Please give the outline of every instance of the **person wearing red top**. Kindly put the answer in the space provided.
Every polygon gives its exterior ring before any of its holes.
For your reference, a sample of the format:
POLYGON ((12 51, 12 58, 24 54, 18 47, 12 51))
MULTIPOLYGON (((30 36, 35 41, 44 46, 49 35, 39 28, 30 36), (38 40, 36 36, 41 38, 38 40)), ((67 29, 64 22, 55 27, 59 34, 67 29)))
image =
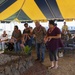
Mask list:
POLYGON ((49 28, 47 32, 47 34, 44 39, 45 42, 47 42, 47 48, 49 52, 49 55, 51 63, 51 67, 48 68, 56 68, 54 69, 58 68, 58 58, 57 54, 58 52, 58 48, 63 46, 62 42, 61 41, 61 33, 60 29, 56 26, 55 25, 54 21, 52 20, 50 20, 49 23, 49 28))

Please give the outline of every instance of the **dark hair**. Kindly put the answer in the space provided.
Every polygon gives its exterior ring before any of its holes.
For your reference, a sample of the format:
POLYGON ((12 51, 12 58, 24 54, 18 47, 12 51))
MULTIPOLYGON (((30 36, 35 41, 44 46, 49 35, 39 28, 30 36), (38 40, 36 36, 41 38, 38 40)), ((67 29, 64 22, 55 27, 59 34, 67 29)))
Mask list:
POLYGON ((24 26, 28 26, 28 23, 25 23, 24 26))
POLYGON ((18 29, 18 26, 16 24, 15 27, 16 28, 18 29))
POLYGON ((49 24, 55 25, 54 20, 49 20, 49 24))
POLYGON ((57 23, 55 23, 55 26, 57 26, 57 23))

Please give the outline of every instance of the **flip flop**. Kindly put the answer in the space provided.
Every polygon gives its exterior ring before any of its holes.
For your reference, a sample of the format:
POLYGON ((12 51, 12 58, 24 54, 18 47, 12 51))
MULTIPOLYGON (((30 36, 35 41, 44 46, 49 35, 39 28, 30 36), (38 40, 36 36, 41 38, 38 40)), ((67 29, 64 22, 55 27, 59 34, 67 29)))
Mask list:
POLYGON ((53 69, 58 69, 58 67, 54 67, 53 69))
POLYGON ((47 68, 49 69, 53 69, 55 67, 53 66, 49 67, 47 68))

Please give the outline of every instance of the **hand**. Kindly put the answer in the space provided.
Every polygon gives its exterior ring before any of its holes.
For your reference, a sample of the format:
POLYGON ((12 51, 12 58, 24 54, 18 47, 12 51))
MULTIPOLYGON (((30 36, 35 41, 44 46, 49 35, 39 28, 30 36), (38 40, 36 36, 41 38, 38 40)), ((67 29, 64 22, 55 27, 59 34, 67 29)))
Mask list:
POLYGON ((52 39, 52 36, 47 37, 50 39, 52 39))
POLYGON ((44 39, 44 43, 46 43, 48 41, 48 37, 45 37, 44 39))
POLYGON ((24 36, 28 36, 27 32, 26 34, 25 32, 24 36))
POLYGON ((52 38, 50 35, 48 38, 48 40, 49 42, 52 38))
POLYGON ((36 36, 34 33, 33 37, 35 38, 36 36))

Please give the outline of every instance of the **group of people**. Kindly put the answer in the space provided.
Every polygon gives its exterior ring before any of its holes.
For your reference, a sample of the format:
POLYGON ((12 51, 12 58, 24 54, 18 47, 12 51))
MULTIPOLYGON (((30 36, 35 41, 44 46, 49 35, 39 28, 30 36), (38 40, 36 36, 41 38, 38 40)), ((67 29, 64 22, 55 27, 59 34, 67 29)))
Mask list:
POLYGON ((46 32, 46 29, 38 22, 40 21, 36 21, 35 24, 35 28, 34 29, 30 31, 30 28, 29 28, 27 23, 24 24, 25 28, 22 35, 24 36, 21 37, 21 33, 20 30, 15 31, 15 29, 12 35, 12 38, 14 38, 16 43, 14 44, 16 44, 15 47, 15 51, 20 50, 21 50, 20 47, 20 43, 22 47, 26 45, 32 46, 32 39, 34 38, 36 42, 35 45, 36 43, 35 47, 36 45, 36 51, 37 57, 36 61, 44 62, 45 56, 45 52, 46 48, 47 48, 49 52, 49 56, 51 61, 51 67, 48 68, 58 68, 58 58, 57 54, 58 52, 58 48, 63 46, 62 42, 61 41, 61 31, 60 30, 56 25, 53 20, 50 20, 49 23, 49 28, 46 32), (22 40, 20 42, 20 37, 22 40))
POLYGON ((32 45, 32 38, 33 38, 31 34, 32 34, 32 30, 31 29, 33 28, 29 27, 28 28, 28 23, 26 23, 24 24, 25 30, 24 28, 23 33, 22 35, 20 28, 19 30, 18 26, 14 26, 14 30, 12 34, 12 36, 10 40, 13 40, 14 46, 15 53, 16 52, 20 52, 24 46, 28 45, 30 48, 32 45))
POLYGON ((33 38, 35 39, 36 53, 37 57, 36 61, 44 62, 45 56, 45 50, 48 49, 50 59, 51 63, 51 66, 48 68, 53 68, 57 69, 58 67, 58 57, 57 52, 58 54, 58 49, 59 47, 63 47, 63 44, 61 40, 61 31, 60 30, 56 25, 53 20, 50 20, 49 23, 49 27, 47 31, 46 30, 39 22, 40 21, 36 21, 35 23, 35 27, 32 31, 32 28, 28 26, 28 23, 26 23, 24 24, 25 28, 23 31, 23 35, 21 32, 18 28, 18 26, 14 26, 14 30, 12 34, 12 36, 9 42, 9 43, 14 44, 14 48, 15 52, 17 52, 21 50, 21 48, 22 48, 27 45, 29 45, 31 48, 32 44, 33 38))

